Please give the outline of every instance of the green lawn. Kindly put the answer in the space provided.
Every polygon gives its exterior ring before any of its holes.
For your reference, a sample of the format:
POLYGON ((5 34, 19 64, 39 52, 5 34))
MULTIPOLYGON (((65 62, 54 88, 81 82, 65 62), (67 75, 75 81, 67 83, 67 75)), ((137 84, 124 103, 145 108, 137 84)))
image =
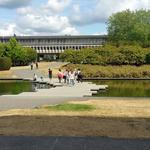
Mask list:
POLYGON ((81 104, 57 104, 59 105, 49 106, 44 107, 50 110, 65 111, 88 111, 96 109, 95 108, 95 107, 91 105, 81 104))

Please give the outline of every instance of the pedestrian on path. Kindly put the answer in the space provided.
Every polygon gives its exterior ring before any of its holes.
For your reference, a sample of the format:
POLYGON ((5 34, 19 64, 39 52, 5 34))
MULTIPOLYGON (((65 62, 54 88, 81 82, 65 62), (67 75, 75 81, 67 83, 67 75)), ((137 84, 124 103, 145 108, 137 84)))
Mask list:
POLYGON ((70 72, 71 71, 67 70, 66 79, 67 84, 69 85, 70 83, 70 72))
POLYGON ((30 65, 31 69, 32 71, 33 69, 33 63, 32 61, 30 65))
POLYGON ((36 64, 36 69, 38 69, 38 62, 34 63, 36 64))
POLYGON ((67 75, 68 71, 66 69, 63 73, 64 84, 65 82, 66 84, 67 79, 67 75))
POLYGON ((77 83, 82 82, 83 78, 83 77, 82 73, 80 69, 78 69, 77 74, 77 80, 79 82, 77 83))
POLYGON ((34 72, 33 81, 37 81, 37 76, 34 72))
POLYGON ((62 74, 61 70, 60 68, 57 76, 58 76, 59 83, 61 83, 61 82, 63 78, 63 72, 62 74))
POLYGON ((52 79, 52 71, 49 67, 48 71, 48 75, 51 82, 52 79))
POLYGON ((70 85, 73 86, 75 85, 75 76, 74 71, 71 71, 70 76, 70 85))

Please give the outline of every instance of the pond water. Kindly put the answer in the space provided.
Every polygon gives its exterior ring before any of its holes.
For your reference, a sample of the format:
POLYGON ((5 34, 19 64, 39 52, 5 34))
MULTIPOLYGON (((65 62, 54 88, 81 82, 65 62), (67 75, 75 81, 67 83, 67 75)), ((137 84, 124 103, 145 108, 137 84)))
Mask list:
POLYGON ((0 81, 0 95, 4 95, 5 93, 5 95, 14 94, 18 94, 22 92, 28 92, 33 91, 32 87, 32 83, 24 81, 15 81, 17 80, 11 81, 7 80, 5 81, 0 81))
POLYGON ((104 91, 99 91, 98 94, 97 94, 93 96, 104 97, 150 97, 150 80, 101 80, 97 81, 92 81, 95 83, 101 85, 108 85, 108 90, 104 91))
POLYGON ((42 88, 50 88, 49 86, 45 85, 38 84, 36 83, 32 83, 28 81, 11 80, 10 80, 1 80, 0 83, 0 95, 6 95, 19 94, 23 92, 33 92, 37 89, 42 88))

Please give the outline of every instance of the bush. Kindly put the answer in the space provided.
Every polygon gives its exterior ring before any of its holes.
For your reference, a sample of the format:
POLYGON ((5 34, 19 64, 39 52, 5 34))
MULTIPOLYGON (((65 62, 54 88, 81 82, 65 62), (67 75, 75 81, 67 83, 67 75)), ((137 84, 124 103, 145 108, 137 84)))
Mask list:
POLYGON ((121 54, 123 54, 125 58, 124 60, 125 61, 121 63, 123 64, 128 65, 141 65, 145 63, 145 56, 143 51, 141 50, 143 49, 137 46, 124 46, 119 48, 121 49, 119 50, 121 54))
POLYGON ((146 55, 146 63, 149 64, 150 64, 150 53, 146 55))
POLYGON ((101 47, 91 48, 85 48, 78 51, 72 50, 67 50, 63 53, 60 56, 61 60, 69 62, 76 64, 83 64, 102 65, 104 66, 109 65, 134 65, 139 66, 144 64, 148 62, 148 64, 150 64, 148 56, 149 58, 150 49, 148 48, 143 48, 136 44, 135 45, 125 44, 120 45, 116 46, 108 44, 105 45, 101 47), (147 59, 146 57, 147 54, 147 59))
POLYGON ((76 68, 80 68, 82 72, 84 77, 87 78, 150 78, 150 65, 136 66, 127 65, 119 66, 108 66, 92 65, 88 65, 74 64, 70 64, 66 66, 65 65, 65 69, 72 70, 76 68))
POLYGON ((11 68, 12 64, 12 62, 10 58, 6 57, 0 57, 0 71, 5 70, 9 70, 11 68))

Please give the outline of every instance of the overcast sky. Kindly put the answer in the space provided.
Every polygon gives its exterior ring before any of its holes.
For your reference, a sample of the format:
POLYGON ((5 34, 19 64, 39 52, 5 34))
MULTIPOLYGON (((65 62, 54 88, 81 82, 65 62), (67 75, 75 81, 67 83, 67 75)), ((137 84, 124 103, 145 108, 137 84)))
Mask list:
POLYGON ((94 35, 95 34, 107 34, 106 22, 109 16, 116 12, 128 9, 132 10, 141 9, 150 9, 150 0, 0 0, 0 36, 9 35, 13 35, 14 33, 17 35, 69 35, 76 35, 83 34, 85 35, 90 34, 94 35))

